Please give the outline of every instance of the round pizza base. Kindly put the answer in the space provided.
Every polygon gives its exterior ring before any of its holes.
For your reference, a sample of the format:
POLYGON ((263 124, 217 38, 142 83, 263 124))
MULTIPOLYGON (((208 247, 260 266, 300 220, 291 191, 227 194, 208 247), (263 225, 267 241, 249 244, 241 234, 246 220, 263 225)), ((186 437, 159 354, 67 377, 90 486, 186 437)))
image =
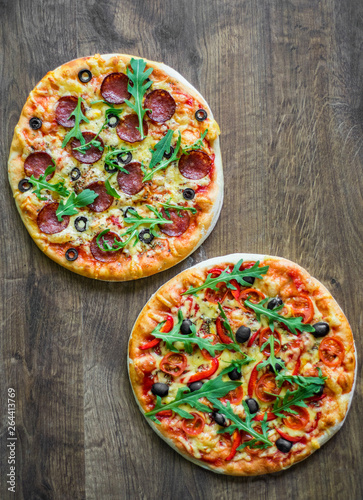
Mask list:
MULTIPOLYGON (((283 258, 273 256, 258 254, 235 253, 229 255, 212 258, 197 264, 180 273, 160 287, 153 293, 144 307, 138 316, 133 326, 129 339, 130 343, 134 329, 139 319, 150 301, 161 289, 172 281, 176 280, 180 275, 193 269, 199 269, 208 268, 212 266, 217 266, 226 262, 235 264, 241 259, 251 261, 263 260, 269 258, 275 258, 293 265, 307 273, 305 269, 293 262, 283 258)), ((220 468, 211 467, 206 463, 200 460, 193 458, 188 454, 183 452, 176 446, 172 440, 163 435, 152 421, 145 417, 145 419, 156 434, 174 450, 189 461, 205 469, 219 474, 240 476, 243 474, 231 474, 220 468)), ((353 344, 355 352, 355 361, 354 380, 352 390, 344 396, 348 399, 347 411, 342 421, 338 422, 321 436, 317 439, 320 448, 324 444, 336 434, 344 424, 351 406, 353 396, 355 388, 357 375, 357 360, 355 344, 353 338, 353 344)), ((130 366, 133 362, 130 357, 128 352, 127 359, 128 373, 130 382, 135 400, 142 414, 144 415, 144 411, 133 389, 133 385, 130 373, 130 366)), ((314 452, 313 450, 310 454, 298 461, 280 470, 286 470, 309 457, 314 452)), ((330 295, 332 295, 322 283, 313 278, 316 283, 325 291, 330 295)), ((340 307, 335 301, 340 311, 344 314, 340 307)))
MULTIPOLYGON (((224 189, 224 184, 222 158, 220 149, 219 136, 211 143, 215 156, 215 165, 217 194, 206 225, 208 230, 204 231, 198 228, 200 237, 195 246, 183 252, 182 256, 169 261, 159 261, 157 266, 153 266, 150 270, 139 275, 135 275, 131 272, 125 273, 125 276, 115 278, 111 273, 106 273, 106 276, 95 276, 94 272, 90 266, 79 269, 74 262, 69 262, 64 258, 62 258, 39 237, 35 233, 34 229, 28 222, 17 201, 16 206, 22 220, 29 233, 37 245, 43 253, 62 266, 74 272, 83 276, 104 281, 128 281, 146 277, 168 269, 183 261, 199 248, 208 237, 213 230, 218 220, 223 205, 224 189)), ((211 118, 214 119, 213 113, 204 98, 179 72, 163 63, 156 62, 143 58, 147 64, 151 64, 154 68, 158 68, 165 72, 170 77, 175 79, 185 87, 189 93, 201 102, 211 118)), ((13 159, 18 156, 19 142, 15 129, 10 151, 8 163, 9 169, 9 180, 13 193, 17 188, 17 182, 13 177, 13 173, 11 168, 13 159)), ((65 67, 70 66, 79 65, 80 70, 84 66, 83 62, 95 56, 88 56, 72 60, 54 69, 50 73, 53 73, 65 67)), ((27 119, 25 116, 25 110, 28 100, 32 98, 32 94, 49 74, 48 73, 35 87, 30 93, 19 119, 18 124, 27 119)), ((127 58, 136 57, 126 54, 107 54, 99 56, 106 62, 115 57, 127 58)))

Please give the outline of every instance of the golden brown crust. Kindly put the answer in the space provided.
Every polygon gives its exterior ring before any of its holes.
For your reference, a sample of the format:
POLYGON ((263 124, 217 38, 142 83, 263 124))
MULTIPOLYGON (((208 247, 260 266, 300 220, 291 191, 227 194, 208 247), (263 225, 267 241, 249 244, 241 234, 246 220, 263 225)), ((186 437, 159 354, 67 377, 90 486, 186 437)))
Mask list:
MULTIPOLYGON (((347 413, 354 389, 355 365, 355 354, 353 336, 348 322, 339 306, 326 288, 305 270, 293 262, 278 257, 266 257, 260 265, 270 265, 265 279, 258 284, 258 289, 271 297, 278 295, 285 300, 293 294, 308 294, 315 304, 313 324, 319 321, 327 321, 332 326, 328 336, 336 337, 343 343, 345 350, 344 362, 338 367, 332 368, 315 359, 316 351, 312 348, 302 356, 300 375, 314 376, 312 364, 321 368, 324 376, 328 377, 326 384, 326 398, 309 406, 310 413, 316 416, 317 427, 308 436, 307 443, 295 443, 293 453, 285 454, 278 452, 275 446, 273 451, 261 455, 242 453, 237 461, 216 460, 213 451, 206 457, 188 443, 188 436, 183 440, 174 430, 179 426, 172 420, 162 419, 160 426, 146 419, 156 432, 170 445, 188 459, 201 466, 219 473, 235 475, 255 475, 280 471, 306 458, 317 449, 339 429, 343 422, 347 413)), ((150 339, 150 333, 169 314, 173 314, 182 304, 181 294, 190 287, 198 286, 204 282, 209 270, 217 265, 225 267, 229 264, 234 264, 242 257, 246 260, 261 260, 264 256, 245 256, 241 254, 234 255, 213 259, 181 273, 165 284, 154 294, 144 307, 136 321, 130 337, 129 348, 129 374, 134 393, 141 410, 145 412, 152 410, 154 398, 144 391, 145 373, 157 373, 158 356, 155 361, 152 349, 143 350, 139 347, 150 339)), ((274 441, 279 435, 275 432, 276 436, 272 435, 274 441)), ((210 440, 214 439, 211 433, 210 440)))
MULTIPOLYGON (((53 260, 76 273, 95 279, 121 281, 141 278, 159 272, 176 264, 185 258, 203 242, 212 229, 218 217, 221 206, 223 190, 223 177, 218 140, 219 129, 207 104, 196 90, 172 69, 160 63, 147 61, 148 67, 153 67, 152 79, 161 86, 169 85, 173 90, 177 106, 176 120, 172 128, 182 130, 183 141, 187 144, 198 138, 199 131, 208 128, 206 148, 211 156, 215 155, 214 167, 208 185, 200 191, 194 202, 198 209, 197 214, 192 216, 189 229, 180 237, 159 238, 152 251, 148 248, 143 248, 135 254, 126 254, 114 262, 103 263, 95 260, 90 251, 89 245, 90 237, 83 246, 78 235, 71 234, 65 242, 58 234, 50 237, 39 230, 36 219, 38 211, 45 205, 29 192, 23 193, 18 190, 18 182, 24 178, 24 160, 31 152, 38 151, 56 152, 57 171, 53 182, 60 180, 64 172, 69 173, 71 163, 81 168, 79 162, 72 158, 68 146, 63 150, 60 145, 64 136, 69 130, 56 125, 54 110, 60 95, 82 95, 85 99, 95 95, 100 100, 99 90, 102 80, 106 74, 116 70, 125 71, 132 56, 116 54, 114 55, 86 57, 71 61, 48 73, 32 91, 23 109, 15 130, 9 158, 9 178, 18 210, 25 225, 38 247, 53 260), (184 123, 191 114, 191 107, 184 103, 188 97, 194 99, 193 106, 199 104, 208 110, 209 115, 207 121, 202 124, 194 120, 193 128, 188 128, 188 121, 184 123), (89 68, 94 76, 87 88, 79 81, 77 76, 80 69, 89 68), (29 120, 34 114, 44 120, 41 131, 30 129, 29 120), (79 255, 76 261, 68 262, 65 257, 66 250, 74 245, 79 250, 79 255)), ((144 188, 140 194, 124 200, 124 205, 131 206, 135 203, 139 206, 146 201, 152 205, 156 195, 150 195, 149 190, 144 188)), ((150 123, 153 138, 160 140, 168 127, 150 123)), ((105 174, 102 169, 100 179, 105 181, 105 174)), ((90 112, 97 118, 97 109, 90 112)))

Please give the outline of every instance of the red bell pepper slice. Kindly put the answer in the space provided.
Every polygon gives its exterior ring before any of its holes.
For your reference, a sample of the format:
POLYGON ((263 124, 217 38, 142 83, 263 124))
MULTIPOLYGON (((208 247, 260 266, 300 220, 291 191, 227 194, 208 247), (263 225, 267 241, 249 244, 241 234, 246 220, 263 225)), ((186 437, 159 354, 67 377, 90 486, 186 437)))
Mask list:
POLYGON ((252 398, 258 375, 257 367, 263 362, 261 361, 255 365, 251 373, 251 374, 248 385, 248 394, 250 398, 252 398))
MULTIPOLYGON (((277 416, 273 413, 268 411, 267 413, 267 417, 266 422, 271 421, 277 418, 277 416)), ((255 421, 263 421, 265 414, 259 414, 261 415, 257 415, 252 419, 255 421)))
POLYGON ((237 429, 235 430, 233 434, 233 441, 231 451, 229 455, 227 456, 225 460, 228 461, 232 460, 236 454, 237 448, 240 446, 241 442, 241 436, 237 429))
POLYGON ((196 382, 197 381, 208 378, 216 372, 219 366, 219 362, 217 358, 213 358, 211 361, 211 366, 207 369, 196 373, 196 374, 192 375, 188 381, 188 383, 196 382))
POLYGON ((276 428, 274 429, 279 433, 281 437, 291 442, 296 443, 301 441, 306 436, 291 436, 282 432, 282 431, 276 428))
POLYGON ((217 333, 223 343, 228 344, 233 343, 233 340, 225 333, 221 318, 219 316, 216 321, 216 325, 217 333))
POLYGON ((247 347, 251 347, 253 344, 255 340, 259 333, 260 333, 261 329, 260 329, 256 331, 250 338, 248 342, 247 347))
MULTIPOLYGON (((174 321, 172 317, 173 316, 167 315, 167 318, 165 323, 161 329, 159 330, 163 333, 167 333, 170 332, 174 325, 174 321)), ((138 347, 142 350, 146 350, 155 346, 159 344, 161 340, 162 339, 155 338, 151 340, 142 344, 138 347)))

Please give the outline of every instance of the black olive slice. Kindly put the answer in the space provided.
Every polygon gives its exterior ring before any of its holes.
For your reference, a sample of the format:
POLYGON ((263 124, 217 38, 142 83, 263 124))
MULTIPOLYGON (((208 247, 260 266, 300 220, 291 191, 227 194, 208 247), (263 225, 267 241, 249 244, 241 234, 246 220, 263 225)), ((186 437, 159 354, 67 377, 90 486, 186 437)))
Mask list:
POLYGON ((149 244, 153 241, 154 237, 154 236, 150 231, 149 229, 144 229, 142 230, 141 230, 138 236, 139 240, 147 244, 149 244))
POLYGON ((167 384, 163 383, 154 383, 151 388, 151 391, 154 395, 162 397, 167 396, 169 391, 169 387, 167 384))
POLYGON ((203 382, 201 381, 197 381, 192 383, 188 386, 191 392, 194 392, 198 390, 203 386, 203 382))
POLYGON ((189 200, 190 200, 194 199, 195 195, 195 191, 191 188, 187 188, 183 191, 183 195, 184 199, 189 200))
POLYGON ((253 277, 249 277, 249 276, 247 277, 243 277, 243 280, 251 285, 253 285, 253 284, 255 280, 255 278, 253 277))
POLYGON ((251 333, 251 329, 243 325, 242 325, 237 329, 236 334, 236 341, 239 343, 243 343, 249 340, 251 333))
POLYGON ((201 108, 202 109, 197 110, 195 114, 195 116, 196 120, 201 122, 206 120, 208 115, 207 116, 207 112, 205 110, 201 108))
POLYGON ((277 297, 273 298, 268 302, 267 308, 271 310, 272 310, 279 306, 283 304, 283 302, 281 298, 277 297))
POLYGON ((328 323, 324 322, 318 322, 311 326, 313 326, 314 330, 312 333, 314 337, 318 338, 326 336, 329 332, 330 328, 328 323))
MULTIPOLYGON (((283 364, 282 365, 278 363, 276 363, 275 366, 276 371, 279 372, 283 369, 283 364)), ((269 364, 268 367, 269 370, 273 372, 274 372, 274 370, 271 364, 269 364)), ((284 363, 282 359, 280 357, 276 357, 276 360, 280 360, 282 363, 284 363)))
POLYGON ((30 127, 34 130, 40 129, 42 125, 42 120, 40 118, 36 117, 32 117, 29 121, 29 123, 30 127))
POLYGON ((107 125, 112 128, 114 128, 118 125, 119 121, 120 121, 118 116, 113 114, 109 114, 108 117, 107 125))
POLYGON ((164 154, 164 158, 166 159, 170 159, 174 152, 175 148, 172 146, 170 146, 170 148, 169 152, 165 152, 164 154))
POLYGON ((280 451, 283 453, 289 453, 290 449, 291 450, 293 443, 283 438, 280 438, 276 440, 275 444, 279 451, 280 451))
POLYGON ((245 400, 251 414, 257 413, 259 409, 259 405, 257 401, 253 398, 249 398, 245 400))
POLYGON ((21 179, 18 185, 18 189, 22 192, 24 193, 32 188, 32 184, 30 183, 28 179, 21 179))
POLYGON ((131 152, 127 152, 123 153, 120 153, 117 157, 118 162, 124 165, 125 165, 131 162, 132 158, 132 156, 131 152))
POLYGON ((113 167, 106 163, 104 166, 106 172, 112 174, 110 173, 114 173, 118 171, 118 168, 117 167, 113 167))
POLYGON ((136 210, 132 207, 127 207, 127 208, 123 210, 123 214, 124 218, 130 217, 134 217, 135 215, 134 211, 136 210))
POLYGON ((227 421, 225 417, 222 413, 215 412, 214 414, 213 412, 213 418, 215 422, 219 425, 223 427, 226 427, 227 425, 227 421))
POLYGON ((79 71, 78 76, 79 80, 83 83, 88 83, 92 78, 92 74, 90 70, 86 69, 83 69, 79 71))
POLYGON ((70 248, 66 251, 65 255, 66 259, 71 262, 76 260, 78 257, 78 251, 74 248, 70 248))
POLYGON ((228 372, 228 377, 232 380, 240 380, 242 376, 241 372, 236 368, 235 367, 232 371, 228 372))
POLYGON ((71 180, 74 181, 78 180, 81 176, 81 174, 80 170, 76 167, 75 168, 74 167, 70 173, 71 180))
POLYGON ((80 232, 84 232, 87 228, 87 224, 88 220, 85 216, 80 216, 76 218, 74 222, 75 229, 80 232))
POLYGON ((191 326, 193 324, 191 320, 189 319, 184 319, 182 322, 180 329, 180 333, 184 335, 188 335, 192 333, 191 326))

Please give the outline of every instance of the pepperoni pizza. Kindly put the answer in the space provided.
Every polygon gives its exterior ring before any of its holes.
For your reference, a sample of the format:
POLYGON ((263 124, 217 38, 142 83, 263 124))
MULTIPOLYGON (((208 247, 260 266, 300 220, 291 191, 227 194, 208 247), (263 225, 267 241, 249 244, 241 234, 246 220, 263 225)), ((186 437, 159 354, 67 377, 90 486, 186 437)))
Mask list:
POLYGON ((58 263, 79 274, 102 280, 127 280, 141 278, 171 267, 186 257, 204 241, 215 225, 222 205, 223 177, 218 135, 219 129, 205 100, 182 76, 166 65, 124 55, 112 54, 74 60, 48 73, 32 91, 24 107, 14 135, 9 160, 9 178, 19 212, 30 234, 41 250, 58 263))
POLYGON ((351 329, 343 313, 326 288, 299 266, 284 259, 259 255, 234 254, 204 262, 179 274, 159 289, 146 305, 136 321, 129 343, 129 374, 137 403, 153 429, 175 449, 196 464, 220 473, 236 475, 255 475, 282 470, 307 457, 331 437, 342 425, 348 411, 354 389, 355 369, 355 349, 351 329))

